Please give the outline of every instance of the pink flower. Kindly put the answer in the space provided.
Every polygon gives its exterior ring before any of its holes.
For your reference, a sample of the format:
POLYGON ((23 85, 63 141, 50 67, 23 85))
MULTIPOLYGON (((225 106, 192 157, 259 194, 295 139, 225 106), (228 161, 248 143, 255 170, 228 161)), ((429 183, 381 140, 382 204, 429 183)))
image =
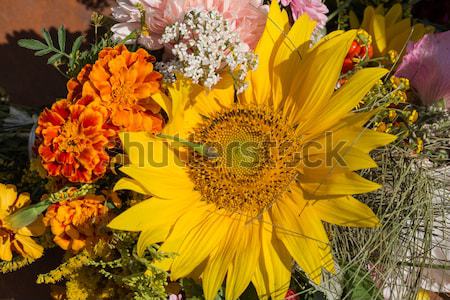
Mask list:
POLYGON ((159 49, 163 47, 159 41, 166 27, 178 21, 182 20, 185 14, 194 9, 215 10, 222 14, 229 23, 232 29, 236 30, 239 34, 242 42, 246 43, 250 48, 254 49, 264 29, 267 16, 268 6, 263 4, 263 0, 117 0, 118 5, 112 9, 112 15, 119 23, 115 25, 111 28, 116 39, 123 39, 132 32, 136 30, 141 32, 138 42, 145 47, 151 49, 159 49), (145 18, 142 23, 141 16, 145 12, 145 18))
POLYGON ((404 77, 409 79, 411 85, 415 90, 424 104, 430 105, 437 100, 444 99, 448 110, 450 107, 450 31, 440 33, 428 34, 415 43, 412 42, 408 44, 406 53, 395 75, 398 77, 404 77))
POLYGON ((327 17, 326 15, 329 11, 326 5, 320 0, 279 0, 283 6, 290 6, 294 20, 305 13, 313 20, 317 22, 317 26, 319 29, 323 29, 327 21, 327 17))

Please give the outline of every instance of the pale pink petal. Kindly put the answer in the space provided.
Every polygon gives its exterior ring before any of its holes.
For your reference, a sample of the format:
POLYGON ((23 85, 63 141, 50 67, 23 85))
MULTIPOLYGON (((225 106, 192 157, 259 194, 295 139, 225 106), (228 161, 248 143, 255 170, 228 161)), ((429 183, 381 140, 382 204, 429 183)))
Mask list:
POLYGON ((310 18, 317 22, 317 27, 322 30, 325 26, 327 21, 327 17, 326 15, 329 11, 326 5, 320 0, 280 0, 281 4, 284 6, 290 6, 294 20, 295 20, 300 16, 306 13, 310 18))
POLYGON ((408 78, 412 87, 417 93, 423 103, 430 106, 432 103, 441 99, 445 99, 448 109, 450 106, 450 31, 440 33, 428 34, 415 43, 412 42, 408 44, 406 55, 404 56, 400 65, 396 72, 396 76, 408 78))

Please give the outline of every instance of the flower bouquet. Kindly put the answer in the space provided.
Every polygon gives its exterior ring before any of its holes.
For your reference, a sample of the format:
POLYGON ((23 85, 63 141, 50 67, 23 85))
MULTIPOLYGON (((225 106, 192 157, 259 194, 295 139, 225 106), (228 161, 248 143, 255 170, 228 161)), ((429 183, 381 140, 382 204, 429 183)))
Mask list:
POLYGON ((0 119, 2 147, 0 151, 0 272, 12 272, 41 258, 49 248, 56 247, 65 251, 60 266, 36 277, 37 283, 51 285, 53 299, 447 299, 449 291, 449 180, 450 30, 412 17, 410 2, 374 6, 380 1, 338 1, 327 6, 319 0, 264 1, 258 0, 117 0, 110 17, 93 13, 92 20, 96 39, 87 44, 82 35, 69 45, 62 25, 54 38, 44 29, 43 40, 21 39, 18 45, 33 50, 37 56, 48 56, 48 63, 67 78, 67 94, 43 110, 14 106, 3 96, 0 119))

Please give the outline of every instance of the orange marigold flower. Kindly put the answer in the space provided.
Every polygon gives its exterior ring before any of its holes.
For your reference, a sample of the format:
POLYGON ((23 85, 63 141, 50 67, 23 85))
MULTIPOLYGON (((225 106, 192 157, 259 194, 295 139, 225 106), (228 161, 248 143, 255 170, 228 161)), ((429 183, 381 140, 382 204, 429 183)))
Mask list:
POLYGON ((103 196, 91 195, 87 195, 78 199, 59 202, 51 205, 48 209, 43 220, 45 225, 50 227, 54 237, 53 241, 63 249, 77 252, 81 250, 92 246, 101 238, 105 236, 104 230, 110 218, 108 214, 108 208, 104 205, 105 199, 103 196))
POLYGON ((106 151, 106 148, 111 146, 111 138, 115 135, 115 131, 107 127, 105 122, 107 119, 107 110, 102 107, 91 105, 92 98, 88 97, 84 97, 74 104, 72 104, 66 99, 56 102, 51 109, 45 109, 39 117, 36 133, 40 141, 38 152, 41 158, 43 167, 46 169, 50 176, 62 176, 73 182, 92 182, 99 178, 106 172, 109 161, 109 156, 106 151))
MULTIPOLYGON (((89 80, 83 82, 89 67, 84 72, 77 80, 82 86, 82 94, 92 96, 98 104, 108 108, 110 116, 110 122, 121 130, 132 131, 139 131, 143 130, 153 132, 159 132, 162 128, 163 124, 163 120, 160 114, 160 108, 152 98, 152 95, 159 91, 162 75, 153 70, 153 63, 156 59, 143 49, 140 49, 135 52, 129 52, 124 45, 120 45, 113 48, 105 48, 99 54, 99 58, 93 66, 88 75, 89 80)), ((72 90, 74 91, 78 88, 73 84, 72 90)))
POLYGON ((13 257, 13 251, 24 257, 28 257, 36 259, 42 256, 43 252, 43 247, 36 242, 31 236, 38 236, 44 234, 45 228, 42 219, 42 215, 35 221, 31 224, 18 230, 10 227, 6 219, 6 217, 17 211, 17 210, 30 204, 30 197, 28 193, 22 193, 18 196, 15 185, 6 185, 0 183, 0 260, 11 261, 13 257))
POLYGON ((72 102, 76 100, 81 97, 82 93, 82 88, 84 83, 89 80, 89 75, 92 69, 92 65, 88 64, 86 64, 79 73, 76 78, 74 78, 70 79, 67 83, 67 89, 68 91, 67 100, 72 102))

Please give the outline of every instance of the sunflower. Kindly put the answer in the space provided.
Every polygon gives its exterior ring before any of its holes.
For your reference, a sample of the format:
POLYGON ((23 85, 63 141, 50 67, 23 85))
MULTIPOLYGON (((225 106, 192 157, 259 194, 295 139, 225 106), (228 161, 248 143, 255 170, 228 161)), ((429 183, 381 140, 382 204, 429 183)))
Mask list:
POLYGON ((390 51, 395 51, 396 56, 401 53, 408 41, 416 41, 423 37, 426 33, 433 32, 434 28, 431 26, 424 26, 424 24, 418 23, 411 27, 411 18, 402 18, 403 14, 401 4, 397 3, 390 8, 386 13, 383 5, 380 5, 375 9, 371 6, 366 7, 361 25, 353 11, 350 12, 350 24, 352 28, 360 28, 365 30, 373 37, 374 43, 374 52, 375 56, 381 56, 385 55, 390 51))
POLYGON ((304 14, 290 28, 287 13, 279 9, 277 1, 273 1, 264 33, 255 50, 259 57, 259 68, 249 74, 249 88, 236 98, 230 77, 224 77, 218 86, 208 92, 180 77, 169 89, 171 102, 160 93, 159 103, 166 108, 170 121, 158 137, 145 133, 122 133, 121 138, 131 163, 120 169, 128 176, 117 181, 115 189, 128 189, 150 197, 133 206, 114 219, 108 226, 115 229, 141 232, 137 245, 140 256, 150 244, 162 242, 159 251, 178 254, 156 265, 169 271, 173 280, 184 277, 201 278, 205 299, 213 299, 226 277, 225 299, 236 299, 252 281, 260 298, 283 299, 289 286, 291 271, 295 260, 313 282, 320 283, 322 269, 334 272, 334 263, 328 238, 321 221, 345 226, 374 227, 380 223, 370 208, 350 195, 373 191, 381 186, 358 176, 354 171, 377 166, 368 152, 395 139, 391 135, 362 129, 372 113, 357 114, 349 112, 388 70, 377 68, 367 68, 355 73, 341 89, 335 91, 343 61, 356 35, 355 31, 331 33, 313 47, 309 47, 310 36, 316 25, 304 14), (339 159, 331 153, 341 149, 339 159))
POLYGON ((69 96, 73 97, 82 85, 82 96, 92 96, 95 100, 94 104, 105 106, 108 110, 111 123, 120 130, 133 131, 137 131, 144 130, 154 132, 159 132, 163 124, 163 118, 159 115, 160 107, 152 100, 152 95, 159 91, 162 75, 152 69, 155 58, 149 54, 143 49, 139 49, 135 52, 129 52, 124 45, 119 45, 114 48, 105 48, 99 54, 99 58, 92 67, 88 65, 80 72, 76 79, 71 80, 68 84, 69 96))
POLYGON ((25 227, 19 229, 15 229, 10 226, 7 221, 7 217, 21 208, 28 206, 30 203, 30 197, 28 193, 22 193, 18 195, 15 185, 6 185, 0 183, 0 260, 12 261, 14 251, 22 256, 36 259, 42 256, 43 252, 43 247, 36 242, 32 237, 42 235, 45 230, 42 220, 42 215, 40 215, 36 221, 25 227))

